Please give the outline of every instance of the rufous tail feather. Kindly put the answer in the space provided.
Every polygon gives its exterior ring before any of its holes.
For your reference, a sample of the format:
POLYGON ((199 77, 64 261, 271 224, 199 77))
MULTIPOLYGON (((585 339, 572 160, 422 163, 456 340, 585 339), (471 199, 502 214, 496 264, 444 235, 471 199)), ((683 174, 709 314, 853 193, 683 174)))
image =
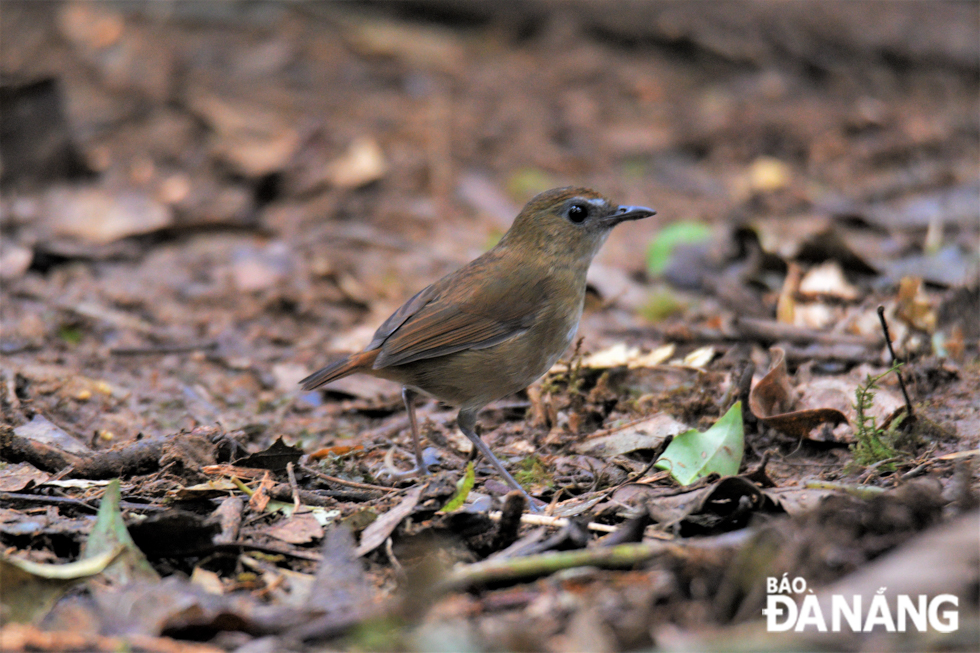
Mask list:
POLYGON ((300 381, 304 391, 310 391, 320 386, 356 372, 370 370, 379 352, 378 350, 372 350, 351 355, 335 362, 317 371, 300 381))

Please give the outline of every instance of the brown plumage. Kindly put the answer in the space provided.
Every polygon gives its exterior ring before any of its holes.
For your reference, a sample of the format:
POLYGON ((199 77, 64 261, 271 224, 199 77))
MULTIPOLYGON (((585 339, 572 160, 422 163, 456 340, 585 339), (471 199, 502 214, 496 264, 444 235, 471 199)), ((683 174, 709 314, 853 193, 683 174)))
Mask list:
POLYGON ((401 383, 412 430, 418 467, 424 471, 413 407, 414 392, 420 391, 461 409, 456 423, 513 488, 524 491, 474 432, 477 413, 488 403, 522 389, 544 374, 558 359, 574 337, 583 308, 588 267, 614 225, 624 221, 648 217, 656 212, 645 207, 615 206, 593 190, 569 187, 550 190, 533 198, 518 215, 511 228, 493 249, 419 292, 394 313, 380 327, 365 350, 327 366, 301 381, 305 391, 354 373, 365 373, 401 383))

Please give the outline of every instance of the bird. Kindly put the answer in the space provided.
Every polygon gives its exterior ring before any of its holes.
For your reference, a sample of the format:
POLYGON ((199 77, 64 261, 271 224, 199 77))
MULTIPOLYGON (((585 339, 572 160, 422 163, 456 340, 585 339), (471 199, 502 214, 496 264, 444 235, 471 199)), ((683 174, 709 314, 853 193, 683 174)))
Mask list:
POLYGON ((585 302, 587 269, 616 224, 656 215, 656 211, 647 207, 615 204, 594 190, 582 187, 561 187, 542 192, 531 199, 518 214, 510 228, 492 249, 415 294, 380 325, 366 349, 331 363, 300 381, 305 392, 357 372, 401 383, 416 459, 415 472, 429 473, 423 460, 414 403, 420 392, 459 409, 456 425, 511 487, 523 494, 532 510, 537 510, 535 501, 512 476, 475 431, 478 413, 489 403, 526 388, 554 365, 575 337, 585 302))

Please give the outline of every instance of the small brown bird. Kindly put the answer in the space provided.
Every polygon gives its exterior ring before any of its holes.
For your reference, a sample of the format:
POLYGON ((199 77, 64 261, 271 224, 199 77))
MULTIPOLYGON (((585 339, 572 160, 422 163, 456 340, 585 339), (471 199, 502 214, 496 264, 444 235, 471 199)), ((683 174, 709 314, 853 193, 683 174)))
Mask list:
POLYGON ((494 248, 416 294, 382 324, 365 350, 329 365, 299 382, 306 391, 354 373, 364 373, 401 383, 414 444, 418 469, 427 472, 422 456, 413 400, 419 391, 458 408, 457 425, 511 487, 522 492, 534 508, 534 502, 474 431, 478 412, 490 402, 523 389, 547 372, 572 342, 583 311, 588 267, 615 224, 653 216, 656 211, 642 206, 617 206, 591 189, 568 187, 546 191, 533 198, 521 211, 511 227, 494 248))

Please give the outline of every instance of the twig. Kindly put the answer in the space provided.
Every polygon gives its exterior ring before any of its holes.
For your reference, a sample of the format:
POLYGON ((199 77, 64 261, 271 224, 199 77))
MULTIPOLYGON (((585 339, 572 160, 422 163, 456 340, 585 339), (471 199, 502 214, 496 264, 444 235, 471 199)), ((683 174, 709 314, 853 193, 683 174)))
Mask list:
MULTIPOLYGON (((885 341, 893 364, 901 362, 897 358, 893 348, 887 322, 884 315, 884 307, 879 304, 877 311, 879 318, 885 337, 885 341)), ((912 404, 904 382, 903 376, 900 370, 896 369, 895 372, 898 378, 899 384, 906 403, 907 415, 910 419, 914 417, 912 404)))
POLYGON ((328 475, 318 471, 308 466, 300 464, 299 468, 305 472, 327 482, 360 489, 379 491, 387 493, 398 491, 393 488, 351 481, 328 475))
POLYGON ((83 317, 96 320, 113 327, 130 330, 145 334, 153 334, 155 327, 146 321, 122 310, 110 308, 96 302, 83 301, 74 304, 64 301, 59 301, 54 304, 60 309, 71 312, 83 317))
MULTIPOLYGON (((569 519, 540 514, 530 513, 521 514, 521 523, 528 525, 543 526, 561 528, 568 525, 569 519)), ((611 533, 616 531, 618 527, 611 525, 591 522, 585 527, 589 530, 605 533, 611 533)), ((492 511, 486 514, 492 521, 500 521, 502 513, 499 511, 492 511)))
POLYGON ((386 554, 396 573, 400 578, 404 578, 405 576, 404 568, 398 560, 393 551, 393 542, 390 536, 385 540, 385 548, 386 554))
POLYGON ((919 465, 907 472, 902 475, 900 479, 904 480, 917 477, 922 475, 928 470, 929 466, 929 462, 926 462, 919 465))
POLYGON ((213 537, 214 544, 229 543, 236 541, 239 535, 244 507, 244 502, 239 496, 230 496, 223 499, 216 510, 212 515, 216 516, 221 528, 221 532, 213 537))
POLYGON ((69 465, 58 472, 46 482, 59 481, 65 478, 74 472, 74 465, 69 465))
POLYGON ((131 442, 119 448, 102 451, 73 453, 65 451, 56 446, 46 444, 17 435, 13 430, 0 428, 0 457, 10 462, 28 462, 41 470, 53 473, 62 471, 67 467, 74 467, 69 476, 76 478, 93 479, 107 479, 119 477, 128 477, 150 473, 159 469, 159 462, 168 445, 168 437, 155 437, 131 442))
POLYGON ((288 462, 286 467, 289 483, 292 490, 292 494, 294 502, 294 509, 298 512, 301 506, 299 491, 294 470, 294 466, 293 462, 288 462))
POLYGON ((787 341, 797 344, 807 345, 813 342, 828 345, 839 345, 843 344, 875 347, 880 344, 880 339, 861 335, 833 333, 813 329, 803 328, 768 320, 744 317, 739 317, 733 324, 736 331, 744 338, 763 341, 787 341))
POLYGON ((870 499, 884 492, 884 489, 876 486, 862 485, 850 485, 828 481, 808 481, 803 484, 803 488, 812 489, 817 489, 839 491, 861 499, 870 499))
POLYGON ((538 577, 566 569, 588 566, 611 569, 629 567, 640 564, 658 556, 682 550, 678 545, 661 542, 623 544, 611 547, 545 553, 510 559, 494 559, 457 568, 437 587, 437 591, 448 592, 499 583, 515 582, 538 577))
MULTIPOLYGON (((300 488, 298 494, 302 504, 306 506, 323 507, 333 507, 337 505, 338 500, 344 501, 367 502, 378 495, 350 491, 316 490, 318 491, 306 490, 300 488)), ((291 487, 285 483, 277 483, 268 492, 272 499, 283 502, 294 501, 295 496, 291 487)))
POLYGON ((193 553, 204 553, 219 550, 232 550, 236 551, 249 550, 253 550, 265 553, 282 555, 307 560, 318 562, 322 561, 323 557, 319 554, 290 549, 266 544, 266 545, 243 541, 236 541, 224 543, 216 543, 200 551, 196 551, 193 553))
POLYGON ((902 461, 904 457, 900 456, 893 456, 895 457, 886 458, 866 467, 866 471, 872 471, 881 466, 892 463, 902 461))
MULTIPOLYGON (((63 497, 43 495, 36 495, 24 493, 4 492, 0 492, 0 500, 9 501, 20 501, 37 504, 68 505, 74 506, 95 512, 98 512, 96 508, 81 500, 71 497, 63 497)), ((151 504, 143 504, 123 501, 119 504, 121 509, 129 510, 152 511, 161 511, 168 510, 168 508, 151 504)))
POLYGON ((158 345, 153 345, 138 347, 121 347, 109 349, 109 354, 117 356, 129 356, 162 355, 176 353, 188 353, 201 350, 206 351, 217 349, 219 343, 215 341, 210 341, 206 342, 182 344, 158 345))

